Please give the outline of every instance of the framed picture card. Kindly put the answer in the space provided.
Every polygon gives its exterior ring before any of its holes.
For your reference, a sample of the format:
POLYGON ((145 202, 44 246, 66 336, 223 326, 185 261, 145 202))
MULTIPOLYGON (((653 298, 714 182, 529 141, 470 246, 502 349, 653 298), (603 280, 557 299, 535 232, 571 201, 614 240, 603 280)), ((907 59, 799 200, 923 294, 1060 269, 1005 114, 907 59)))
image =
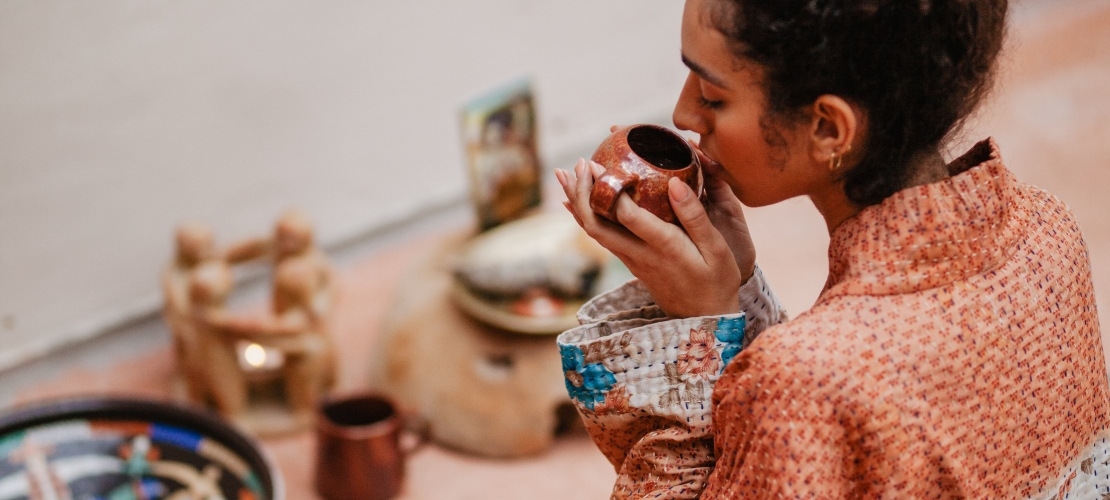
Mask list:
POLYGON ((541 203, 540 167, 536 144, 534 100, 530 82, 525 79, 500 88, 467 104, 462 112, 462 130, 470 173, 471 197, 476 210, 480 229, 486 230, 529 213, 541 203))

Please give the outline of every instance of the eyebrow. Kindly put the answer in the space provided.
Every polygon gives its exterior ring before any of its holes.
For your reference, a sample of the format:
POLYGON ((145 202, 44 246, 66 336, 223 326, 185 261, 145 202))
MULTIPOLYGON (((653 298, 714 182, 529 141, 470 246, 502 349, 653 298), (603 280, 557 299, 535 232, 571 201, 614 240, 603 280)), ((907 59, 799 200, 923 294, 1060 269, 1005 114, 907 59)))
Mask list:
POLYGON ((716 86, 727 89, 730 88, 724 82, 724 80, 706 70, 705 68, 689 59, 684 53, 681 57, 682 63, 702 79, 707 81, 716 86))

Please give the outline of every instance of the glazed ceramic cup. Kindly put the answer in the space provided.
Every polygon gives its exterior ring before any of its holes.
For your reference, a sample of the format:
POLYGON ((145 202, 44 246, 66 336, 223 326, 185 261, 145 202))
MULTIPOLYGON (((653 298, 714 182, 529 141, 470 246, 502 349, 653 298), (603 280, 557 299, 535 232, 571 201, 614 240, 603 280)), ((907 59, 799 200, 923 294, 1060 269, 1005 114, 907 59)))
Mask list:
POLYGON ((677 222, 670 204, 668 192, 668 182, 671 177, 676 177, 691 187, 697 196, 701 198, 703 191, 703 180, 701 166, 697 156, 686 140, 672 130, 657 125, 641 124, 617 129, 600 144, 591 158, 607 170, 595 181, 590 198, 591 208, 600 215, 616 222, 616 206, 619 196, 626 192, 636 204, 667 222, 677 222))
POLYGON ((415 431, 413 438, 402 445, 402 434, 406 433, 408 420, 400 414, 396 405, 386 396, 373 393, 358 393, 324 399, 319 405, 316 418, 317 456, 315 474, 315 489, 324 500, 386 500, 394 497, 401 490, 405 473, 405 463, 408 455, 426 441, 426 433, 415 431))

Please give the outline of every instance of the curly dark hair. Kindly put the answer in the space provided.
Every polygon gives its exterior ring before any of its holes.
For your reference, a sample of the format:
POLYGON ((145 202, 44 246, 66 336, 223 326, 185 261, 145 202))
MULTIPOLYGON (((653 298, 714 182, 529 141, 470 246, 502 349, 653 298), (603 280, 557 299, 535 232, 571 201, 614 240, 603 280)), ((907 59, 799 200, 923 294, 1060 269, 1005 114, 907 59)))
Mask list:
POLYGON ((944 139, 959 128, 991 88, 996 64, 1005 33, 1007 0, 713 0, 710 4, 711 23, 728 38, 733 54, 762 65, 770 117, 799 117, 798 112, 822 94, 835 94, 864 109, 869 132, 859 165, 844 173, 845 191, 851 201, 862 206, 876 204, 904 187, 914 173, 908 170, 912 157, 941 146, 944 139))

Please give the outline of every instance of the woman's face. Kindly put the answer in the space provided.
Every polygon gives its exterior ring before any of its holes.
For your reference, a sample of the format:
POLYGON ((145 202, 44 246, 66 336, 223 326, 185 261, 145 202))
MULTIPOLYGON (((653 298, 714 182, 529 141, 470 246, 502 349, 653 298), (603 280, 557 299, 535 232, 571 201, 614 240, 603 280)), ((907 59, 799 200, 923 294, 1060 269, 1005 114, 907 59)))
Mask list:
POLYGON ((673 113, 675 127, 700 134, 700 146, 705 154, 720 163, 722 171, 709 171, 727 182, 739 199, 748 206, 763 206, 793 197, 812 193, 817 180, 808 157, 808 134, 804 121, 790 124, 782 120, 772 121, 767 114, 766 96, 761 86, 762 70, 757 64, 733 56, 722 33, 712 26, 707 5, 717 0, 687 0, 682 21, 682 59, 690 70, 673 113))

